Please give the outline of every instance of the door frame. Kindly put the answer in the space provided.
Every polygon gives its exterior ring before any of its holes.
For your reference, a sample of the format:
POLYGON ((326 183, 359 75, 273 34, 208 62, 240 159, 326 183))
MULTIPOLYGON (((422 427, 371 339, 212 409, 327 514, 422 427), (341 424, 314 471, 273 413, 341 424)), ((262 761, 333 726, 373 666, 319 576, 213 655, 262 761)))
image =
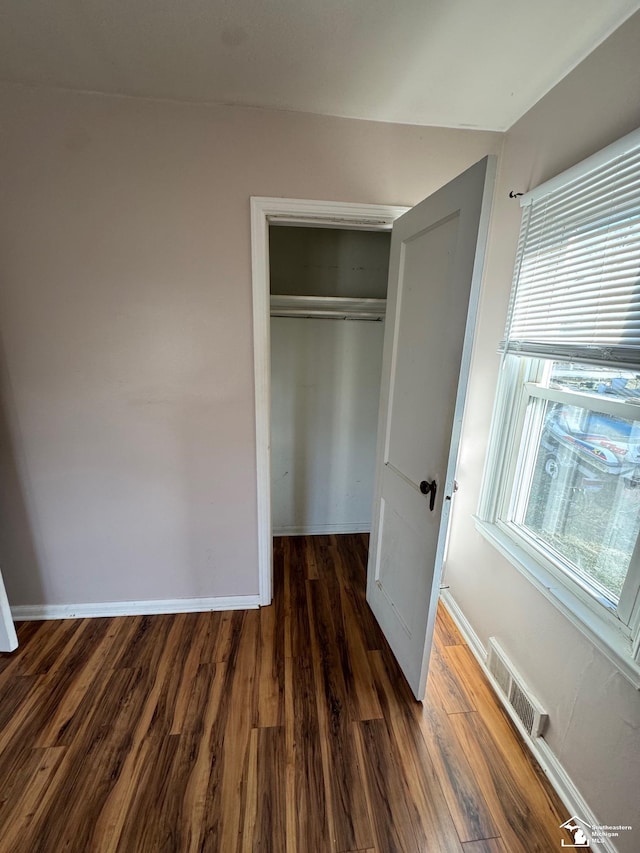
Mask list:
POLYGON ((342 202, 266 197, 251 197, 251 240, 253 319, 257 491, 259 598, 261 605, 269 605, 272 600, 272 551, 270 429, 271 401, 270 314, 270 267, 268 231, 270 223, 295 226, 320 227, 374 231, 390 231, 394 221, 411 207, 342 202))
POLYGON ((18 645, 18 641, 9 603, 6 593, 1 571, 0 572, 0 652, 10 652, 16 649, 18 645))

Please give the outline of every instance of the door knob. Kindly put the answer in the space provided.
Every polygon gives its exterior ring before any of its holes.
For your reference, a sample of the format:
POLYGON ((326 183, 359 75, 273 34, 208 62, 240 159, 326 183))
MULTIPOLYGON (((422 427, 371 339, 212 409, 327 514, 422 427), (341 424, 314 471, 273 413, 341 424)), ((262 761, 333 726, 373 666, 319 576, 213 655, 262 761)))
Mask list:
POLYGON ((430 512, 434 510, 436 494, 437 490, 437 484, 435 480, 431 481, 422 480, 419 486, 420 491, 424 496, 429 495, 429 506, 430 512))

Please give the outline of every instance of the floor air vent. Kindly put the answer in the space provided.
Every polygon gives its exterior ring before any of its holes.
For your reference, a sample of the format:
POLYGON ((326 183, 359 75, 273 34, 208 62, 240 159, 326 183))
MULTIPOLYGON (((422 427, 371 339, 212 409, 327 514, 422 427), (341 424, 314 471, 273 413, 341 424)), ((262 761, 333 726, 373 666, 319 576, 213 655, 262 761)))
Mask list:
POLYGON ((534 698, 524 682, 517 673, 497 641, 493 637, 489 639, 489 649, 487 659, 487 666, 496 683, 500 697, 515 713, 529 735, 536 737, 542 735, 548 719, 548 715, 534 698))

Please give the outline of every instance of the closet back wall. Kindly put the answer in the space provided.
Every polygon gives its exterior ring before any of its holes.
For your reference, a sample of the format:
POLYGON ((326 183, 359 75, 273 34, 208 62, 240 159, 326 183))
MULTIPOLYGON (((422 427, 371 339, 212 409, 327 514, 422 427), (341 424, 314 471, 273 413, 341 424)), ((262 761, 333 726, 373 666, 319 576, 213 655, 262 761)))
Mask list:
MULTIPOLYGON (((368 531, 370 527, 384 323, 372 321, 289 317, 271 317, 272 413, 271 417, 272 513, 274 535, 291 535, 368 531)), ((379 232, 278 226, 270 228, 271 294, 290 295, 386 298, 390 234, 379 232)))

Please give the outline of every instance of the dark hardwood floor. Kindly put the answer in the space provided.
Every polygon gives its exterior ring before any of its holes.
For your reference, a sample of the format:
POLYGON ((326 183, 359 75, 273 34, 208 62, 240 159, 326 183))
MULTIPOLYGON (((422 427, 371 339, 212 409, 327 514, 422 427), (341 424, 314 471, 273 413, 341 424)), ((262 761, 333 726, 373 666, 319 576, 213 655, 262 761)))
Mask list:
POLYGON ((20 623, 18 652, 0 656, 0 853, 187 851, 314 853, 354 851, 367 852, 546 853, 560 849, 565 810, 496 701, 472 655, 444 610, 439 613, 426 703, 415 703, 364 600, 367 537, 350 535, 275 540, 275 604, 257 611, 20 623))

